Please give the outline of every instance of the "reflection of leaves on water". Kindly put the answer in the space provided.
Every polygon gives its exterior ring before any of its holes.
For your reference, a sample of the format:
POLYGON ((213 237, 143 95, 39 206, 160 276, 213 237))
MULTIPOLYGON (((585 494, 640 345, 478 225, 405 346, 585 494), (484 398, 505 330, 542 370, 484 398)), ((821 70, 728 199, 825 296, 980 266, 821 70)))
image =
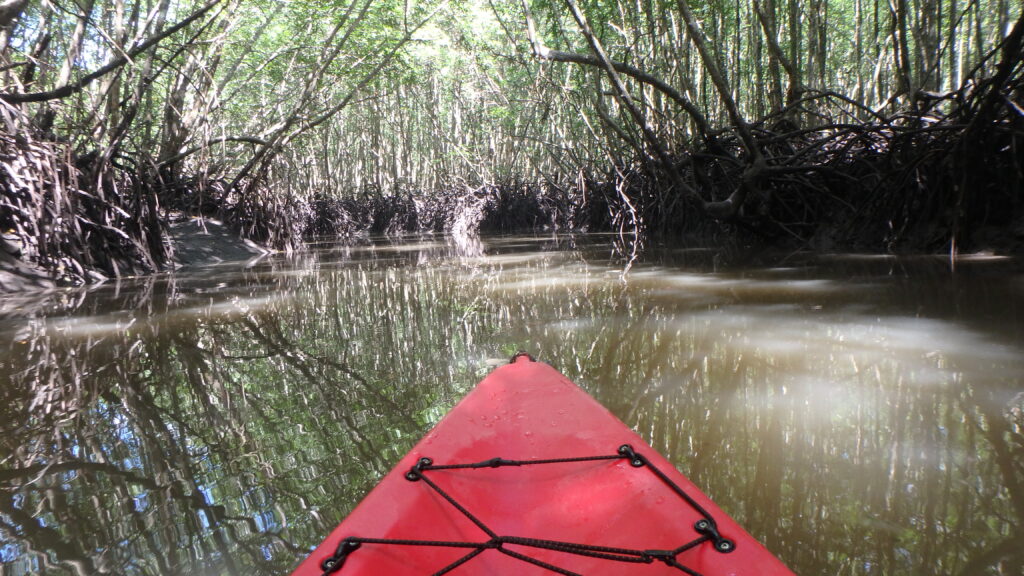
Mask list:
MULTIPOLYGON (((991 574, 1015 561, 1013 524, 1024 524, 1021 423, 1020 382, 1000 383, 998 374, 1014 373, 1014 357, 951 321, 879 313, 880 304, 864 305, 878 280, 845 291, 841 282, 775 270, 759 278, 678 270, 636 262, 623 282, 621 258, 577 243, 543 248, 522 240, 519 248, 501 247, 497 258, 446 250, 443 242, 324 252, 296 264, 275 259, 227 278, 222 271, 130 283, 36 307, 33 320, 21 321, 0 370, 10 383, 0 390, 0 525, 3 569, 37 562, 45 574, 285 573, 486 370, 488 359, 525 349, 555 365, 624 419, 801 574, 991 574)), ((911 283, 910 301, 938 302, 911 283)))
POLYGON ((4 435, 5 455, 0 481, 13 498, 3 515, 13 522, 4 533, 26 553, 35 550, 55 550, 65 569, 90 573, 147 573, 138 557, 148 558, 161 574, 200 571, 212 552, 229 572, 246 565, 268 573, 284 571, 307 545, 320 537, 420 431, 411 406, 432 404, 431 389, 397 381, 386 382, 362 376, 360 364, 346 361, 349 329, 369 319, 358 319, 338 308, 301 309, 283 301, 232 315, 203 313, 156 315, 131 332, 54 330, 42 324, 25 338, 26 354, 15 354, 10 372, 20 397, 0 407, 6 423, 20 423, 4 435), (25 529, 35 509, 46 510, 48 531, 25 529), (124 542, 96 558, 87 542, 124 542), (140 489, 147 491, 148 506, 142 512, 129 503, 140 489), (168 547, 155 545, 156 541, 177 543, 168 547), (125 542, 117 534, 136 534, 125 542), (324 477, 337 476, 340 481, 324 482, 324 477), (292 544, 297 534, 304 545, 292 544))

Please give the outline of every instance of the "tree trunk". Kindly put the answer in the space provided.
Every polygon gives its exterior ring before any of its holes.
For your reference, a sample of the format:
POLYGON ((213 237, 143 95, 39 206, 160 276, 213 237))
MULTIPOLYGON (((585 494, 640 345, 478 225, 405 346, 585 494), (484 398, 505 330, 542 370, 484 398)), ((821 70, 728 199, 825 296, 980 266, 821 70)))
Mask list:
POLYGON ((57 85, 62 86, 68 84, 73 70, 80 55, 85 36, 86 27, 91 18, 95 0, 86 0, 80 8, 79 14, 67 48, 67 54, 58 74, 57 85))
MULTIPOLYGON (((214 97, 214 79, 221 60, 224 44, 228 38, 227 31, 234 23, 233 15, 221 19, 217 25, 217 33, 189 52, 183 65, 174 80, 170 83, 164 106, 161 142, 157 160, 161 163, 180 154, 186 142, 209 114, 211 101, 214 97), (191 92, 191 106, 187 103, 191 92)), ((231 13, 238 5, 238 1, 233 0, 227 11, 231 13)))
POLYGON ((6 52, 8 45, 9 36, 15 21, 22 13, 28 4, 28 0, 4 0, 0 2, 0 52, 6 52))
POLYGON ((573 0, 565 0, 581 31, 586 38, 594 54, 600 62, 615 89, 616 96, 641 130, 648 144, 654 152, 676 189, 689 201, 699 205, 703 203, 696 191, 684 181, 676 168, 674 163, 638 108, 615 68, 605 52, 600 42, 590 28, 585 16, 573 0))
MULTIPOLYGON (((702 140, 711 145, 713 139, 710 124, 703 112, 682 93, 660 79, 642 70, 624 63, 608 61, 616 73, 624 74, 640 82, 651 86, 667 96, 682 107, 692 120, 702 140)), ((527 22, 527 32, 534 56, 543 59, 558 62, 574 63, 603 68, 604 64, 597 56, 553 50, 545 46, 537 34, 535 25, 529 10, 524 4, 527 22)))
POLYGON ((939 87, 936 78, 938 71, 939 43, 939 33, 938 12, 941 4, 940 0, 918 0, 917 19, 917 25, 915 29, 917 55, 915 59, 914 90, 925 90, 936 91, 939 87))
MULTIPOLYGON (((801 55, 803 54, 802 45, 802 20, 799 0, 788 0, 789 49, 789 60, 792 64, 797 76, 800 80, 799 84, 803 85, 802 72, 802 64, 801 55)), ((791 87, 793 86, 791 78, 791 87)))
POLYGON ((677 4, 686 23, 690 38, 698 50, 705 69, 710 77, 729 116, 732 125, 739 136, 747 153, 746 163, 747 167, 744 172, 740 183, 729 197, 723 201, 704 204, 706 211, 712 216, 720 219, 731 218, 737 213, 751 192, 759 192, 761 181, 767 169, 767 165, 759 146, 754 138, 749 126, 741 114, 729 90, 728 82, 722 73, 717 59, 711 49, 700 25, 691 10, 687 0, 677 0, 677 4))
MULTIPOLYGON (((912 96, 915 83, 910 57, 909 44, 907 37, 908 32, 907 15, 908 8, 906 0, 889 0, 890 14, 891 18, 890 27, 890 35, 892 40, 894 52, 894 66, 896 85, 896 93, 892 96, 912 96)), ((915 100, 910 98, 911 103, 915 100)))
MULTIPOLYGON (((763 31, 763 35, 769 50, 769 65, 776 84, 781 87, 782 82, 779 73, 779 65, 785 70, 788 78, 788 87, 786 93, 786 104, 790 104, 799 98, 804 89, 801 83, 799 71, 790 59, 785 56, 778 41, 778 28, 774 16, 774 0, 768 0, 768 11, 764 9, 758 0, 753 0, 753 8, 763 31)), ((781 93, 773 97, 778 99, 778 105, 777 110, 782 108, 781 93)))

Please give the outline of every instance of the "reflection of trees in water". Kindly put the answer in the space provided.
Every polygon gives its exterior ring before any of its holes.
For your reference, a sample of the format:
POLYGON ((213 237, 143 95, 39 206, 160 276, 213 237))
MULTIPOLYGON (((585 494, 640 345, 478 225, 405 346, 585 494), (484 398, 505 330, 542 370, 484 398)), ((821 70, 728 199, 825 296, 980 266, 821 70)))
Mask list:
POLYGON ((0 439, 6 457, 0 469, 0 526, 6 543, 2 558, 12 574, 36 571, 80 574, 281 573, 321 537, 436 416, 431 408, 458 395, 441 382, 473 380, 477 375, 453 375, 446 351, 452 335, 434 333, 447 328, 420 316, 443 313, 434 285, 409 286, 392 273, 353 268, 321 279, 299 276, 269 289, 244 290, 202 306, 166 283, 144 295, 146 308, 167 312, 140 318, 128 329, 103 332, 84 327, 113 317, 76 310, 83 323, 34 321, 10 354, 10 378, 0 415, 7 428, 0 439), (407 301, 406 313, 397 317, 381 313, 388 302, 407 301), (95 334, 69 336, 54 326, 95 334), (297 290, 298 298, 276 298, 283 290, 297 290), (422 343, 422 355, 409 354, 417 342, 422 343), (339 299, 360 305, 339 307, 339 299))
POLYGON ((114 305, 92 298, 68 305, 72 320, 29 322, 1 367, 11 383, 0 391, 0 528, 4 573, 47 572, 59 574, 282 574, 335 524, 388 467, 480 376, 482 359, 526 346, 579 382, 636 429, 801 574, 996 574, 1001 563, 1008 575, 1022 563, 1013 526, 1024 524, 1021 416, 1007 411, 1007 386, 977 381, 953 359, 938 357, 907 366, 896 354, 863 355, 839 342, 790 354, 766 352, 746 340, 759 320, 724 325, 715 315, 717 304, 704 301, 683 312, 608 273, 599 255, 559 251, 490 261, 432 259, 444 247, 405 252, 401 247, 361 262, 346 254, 281 273, 255 268, 246 279, 152 280, 124 293, 114 305), (940 370, 939 380, 922 376, 928 367, 940 370), (133 317, 104 306, 143 311, 133 317))
MULTIPOLYGON (((907 365, 897 355, 879 358, 870 367, 849 364, 857 355, 842 343, 810 351, 823 358, 800 358, 820 379, 807 382, 799 373, 805 370, 743 344, 746 334, 693 320, 683 326, 654 307, 634 303, 614 321, 595 325, 588 338, 572 339, 549 353, 560 358, 579 358, 575 377, 647 439, 800 574, 1024 574, 1024 570, 1024 447, 1021 395, 1011 401, 1016 384, 998 380, 1020 368, 992 365, 993 375, 975 383, 954 365, 944 369, 941 383, 924 366, 907 365), (614 369, 630 365, 629 373, 614 369)), ((938 366, 953 360, 939 357, 923 361, 938 366)))

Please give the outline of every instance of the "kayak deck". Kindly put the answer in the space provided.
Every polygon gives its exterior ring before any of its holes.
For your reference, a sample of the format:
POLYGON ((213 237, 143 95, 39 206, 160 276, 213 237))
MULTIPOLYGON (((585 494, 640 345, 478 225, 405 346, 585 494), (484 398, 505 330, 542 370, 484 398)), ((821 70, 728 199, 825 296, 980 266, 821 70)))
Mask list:
POLYGON ((457 575, 672 575, 792 575, 786 567, 723 512, 670 464, 596 401, 551 367, 521 356, 490 374, 424 437, 296 570, 293 576, 348 575, 428 576, 457 575))

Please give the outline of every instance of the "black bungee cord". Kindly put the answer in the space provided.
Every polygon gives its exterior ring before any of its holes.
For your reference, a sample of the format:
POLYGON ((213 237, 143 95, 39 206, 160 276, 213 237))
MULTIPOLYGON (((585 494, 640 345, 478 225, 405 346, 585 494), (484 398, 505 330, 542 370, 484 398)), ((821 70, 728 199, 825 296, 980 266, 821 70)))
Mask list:
POLYGON ((411 482, 422 482, 478 527, 489 539, 477 542, 370 538, 358 536, 345 537, 338 545, 335 553, 321 561, 322 576, 328 576, 340 572, 349 556, 364 545, 414 546, 459 548, 469 550, 465 555, 429 576, 444 576, 488 550, 493 550, 564 576, 584 576, 575 572, 509 549, 505 545, 547 550, 623 563, 646 564, 660 561, 691 576, 703 576, 680 562, 677 556, 706 542, 711 542, 716 551, 723 554, 735 551, 736 543, 720 534, 714 518, 696 501, 642 454, 637 452, 629 444, 624 444, 612 455, 534 460, 512 460, 497 458, 466 464, 435 464, 431 458, 421 458, 405 473, 405 479, 411 482), (628 459, 633 468, 647 468, 702 517, 694 525, 697 537, 671 550, 650 550, 621 548, 512 536, 503 536, 496 533, 425 474, 430 471, 513 467, 628 459))

